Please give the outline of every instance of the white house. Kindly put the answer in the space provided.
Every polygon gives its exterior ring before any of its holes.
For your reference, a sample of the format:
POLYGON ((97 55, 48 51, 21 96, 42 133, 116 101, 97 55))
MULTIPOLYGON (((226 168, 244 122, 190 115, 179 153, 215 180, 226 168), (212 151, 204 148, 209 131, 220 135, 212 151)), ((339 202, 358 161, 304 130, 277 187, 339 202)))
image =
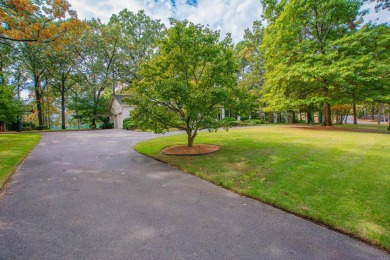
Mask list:
POLYGON ((134 110, 137 107, 128 104, 122 101, 123 98, 128 98, 131 96, 127 95, 123 95, 113 94, 111 98, 109 107, 110 109, 110 115, 109 120, 110 118, 110 123, 114 123, 114 128, 123 128, 123 119, 130 117, 130 112, 134 110))

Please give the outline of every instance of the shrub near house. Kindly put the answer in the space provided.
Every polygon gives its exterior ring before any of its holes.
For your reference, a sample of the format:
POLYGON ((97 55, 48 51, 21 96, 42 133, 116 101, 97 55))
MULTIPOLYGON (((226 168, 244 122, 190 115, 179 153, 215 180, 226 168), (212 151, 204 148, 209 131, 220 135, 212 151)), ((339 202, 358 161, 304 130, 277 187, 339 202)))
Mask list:
POLYGON ((133 130, 137 129, 137 124, 130 118, 125 118, 123 121, 123 128, 127 130, 133 130))

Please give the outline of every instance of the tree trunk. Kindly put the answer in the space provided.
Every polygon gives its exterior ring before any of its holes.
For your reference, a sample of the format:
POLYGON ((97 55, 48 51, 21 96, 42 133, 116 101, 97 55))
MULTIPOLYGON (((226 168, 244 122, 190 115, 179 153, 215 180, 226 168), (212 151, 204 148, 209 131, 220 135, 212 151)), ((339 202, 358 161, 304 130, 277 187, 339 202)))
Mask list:
POLYGON ((324 120, 323 125, 326 126, 332 126, 331 109, 331 105, 329 103, 325 102, 324 105, 324 120))
POLYGON ((296 122, 295 118, 296 114, 295 116, 295 111, 292 111, 292 122, 291 120, 292 124, 295 124, 296 122))
POLYGON ((64 91, 61 91, 61 116, 62 122, 61 127, 64 131, 66 128, 65 107, 65 95, 64 91))
POLYGON ((268 120, 269 118, 269 123, 274 123, 274 113, 272 112, 269 113, 269 117, 268 120))
POLYGON ((46 99, 47 107, 46 111, 47 125, 48 129, 51 129, 51 125, 50 110, 50 104, 49 95, 47 95, 46 99))
POLYGON ((377 124, 380 125, 381 120, 381 116, 384 104, 385 103, 380 103, 378 109, 378 119, 377 124))
POLYGON ((366 105, 367 104, 363 103, 363 120, 366 120, 366 113, 367 115, 366 110, 366 105))
POLYGON ((93 131, 96 127, 96 119, 94 118, 92 118, 91 123, 91 124, 93 131))
POLYGON ((190 134, 188 134, 188 141, 187 145, 189 148, 193 147, 194 137, 190 134))
POLYGON ((190 127, 188 121, 187 124, 186 128, 187 138, 187 147, 191 148, 192 147, 193 147, 195 137, 197 136, 197 131, 196 129, 193 133, 193 129, 190 127))
POLYGON ((348 110, 347 114, 346 114, 344 119, 344 123, 347 124, 348 117, 350 112, 350 110, 348 110))
POLYGON ((388 119, 388 129, 390 132, 390 107, 389 105, 388 119))
POLYGON ((323 115, 322 111, 319 111, 318 122, 318 123, 322 124, 323 122, 323 115))
POLYGON ((0 85, 4 84, 5 80, 4 78, 3 67, 3 56, 0 52, 0 85))
POLYGON ((356 107, 356 103, 353 103, 353 124, 357 125, 357 114, 356 107))
POLYGON ((282 118, 281 113, 277 113, 276 117, 277 123, 282 123, 282 118))
POLYGON ((371 120, 375 120, 374 116, 375 112, 375 105, 376 104, 372 103, 371 110, 371 120))
POLYGON ((38 116, 38 120, 39 126, 43 126, 43 121, 42 104, 42 98, 39 86, 39 79, 36 78, 34 84, 35 93, 36 101, 38 116))

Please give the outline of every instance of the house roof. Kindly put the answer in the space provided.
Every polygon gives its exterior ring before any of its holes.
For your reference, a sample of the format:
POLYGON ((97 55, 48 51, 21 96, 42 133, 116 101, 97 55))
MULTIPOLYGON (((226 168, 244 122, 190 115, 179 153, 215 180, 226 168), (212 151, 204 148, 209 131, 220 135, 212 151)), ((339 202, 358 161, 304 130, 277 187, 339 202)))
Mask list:
POLYGON ((112 95, 113 99, 114 99, 122 106, 128 106, 129 104, 125 102, 122 101, 123 98, 131 98, 131 95, 126 95, 114 94, 112 95))

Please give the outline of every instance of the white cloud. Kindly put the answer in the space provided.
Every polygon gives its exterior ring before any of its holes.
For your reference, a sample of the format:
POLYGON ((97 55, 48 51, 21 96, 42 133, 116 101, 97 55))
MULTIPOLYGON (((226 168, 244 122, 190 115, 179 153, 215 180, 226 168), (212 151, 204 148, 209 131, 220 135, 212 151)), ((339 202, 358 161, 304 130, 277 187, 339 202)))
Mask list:
POLYGON ((80 19, 100 18, 103 22, 107 22, 113 13, 117 13, 125 8, 133 12, 144 9, 147 15, 154 19, 159 19, 168 26, 169 17, 173 17, 179 20, 186 19, 196 24, 209 25, 212 29, 216 29, 220 30, 223 36, 227 33, 231 33, 234 41, 237 42, 242 39, 245 28, 252 26, 253 21, 260 19, 261 7, 259 0, 198 0, 196 6, 186 4, 186 0, 176 0, 176 8, 173 7, 170 0, 158 0, 160 1, 148 0, 144 1, 138 0, 134 1, 112 0, 68 0, 74 10, 76 10, 80 19))
MULTIPOLYGON (((171 0, 76 0, 68 0, 71 4, 73 9, 77 11, 80 19, 100 18, 103 22, 107 22, 112 14, 116 14, 125 8, 133 12, 144 9, 147 15, 154 19, 159 19, 168 26, 169 17, 173 17, 180 20, 186 19, 196 24, 209 25, 212 29, 221 31, 222 36, 230 32, 235 43, 243 39, 244 30, 252 25, 253 21, 260 19, 261 9, 261 5, 259 0, 198 0, 196 6, 186 4, 186 0, 176 0, 176 7, 172 6, 171 0)), ((390 11, 377 13, 371 8, 370 14, 365 17, 365 21, 379 19, 379 22, 386 22, 390 23, 390 11)))
POLYGON ((389 23, 390 25, 390 11, 381 10, 381 11, 377 13, 374 8, 375 7, 375 3, 366 4, 366 5, 362 7, 365 9, 370 9, 368 14, 364 17, 364 20, 368 22, 369 21, 380 23, 389 23))

